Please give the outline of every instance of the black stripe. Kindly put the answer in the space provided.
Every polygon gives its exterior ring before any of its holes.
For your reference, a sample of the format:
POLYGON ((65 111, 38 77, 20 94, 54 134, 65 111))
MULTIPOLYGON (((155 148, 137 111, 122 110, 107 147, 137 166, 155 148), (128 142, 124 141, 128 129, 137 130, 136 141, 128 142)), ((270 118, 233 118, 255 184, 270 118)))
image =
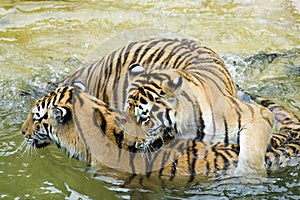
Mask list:
MULTIPOLYGON (((122 69, 125 68, 125 63, 126 65, 128 59, 129 64, 128 66, 130 66, 131 63, 132 65, 130 58, 129 59, 130 52, 134 45, 138 43, 139 42, 133 42, 128 45, 127 45, 127 49, 126 47, 122 48, 124 49, 126 48, 123 55, 120 56, 123 58, 123 62, 120 62, 122 69)), ((128 75, 128 73, 125 73, 124 83, 118 83, 123 87, 122 90, 122 103, 120 105, 125 105, 126 102, 127 90, 129 86, 128 75)), ((120 108, 119 105, 115 105, 118 108, 120 108)), ((117 103, 115 100, 115 104, 117 103)))
POLYGON ((204 128, 205 130, 205 122, 202 115, 203 115, 202 111, 201 110, 200 104, 196 99, 195 102, 192 100, 190 94, 189 94, 184 91, 182 91, 181 94, 185 99, 186 97, 187 102, 188 102, 193 105, 191 106, 194 108, 192 114, 193 114, 190 120, 195 120, 193 123, 194 126, 197 126, 197 135, 195 139, 202 141, 205 135, 204 128))
POLYGON ((219 171, 219 168, 217 164, 218 160, 218 159, 220 156, 219 151, 218 153, 215 147, 215 145, 213 145, 212 148, 211 148, 214 153, 214 165, 215 173, 218 169, 219 171))
MULTIPOLYGON (((270 105, 274 105, 275 103, 269 100, 262 100, 260 104, 265 107, 269 107, 270 105)), ((252 99, 252 96, 251 97, 252 99)), ((280 105, 280 107, 281 107, 281 106, 280 105)))
POLYGON ((94 68, 98 68, 100 70, 97 70, 97 74, 95 74, 93 75, 94 81, 94 86, 92 91, 92 89, 89 82, 88 87, 88 89, 90 94, 96 97, 101 100, 101 98, 100 94, 102 94, 101 90, 102 90, 101 84, 103 76, 102 77, 103 72, 104 68, 103 70, 104 67, 99 67, 104 65, 101 64, 103 63, 98 63, 98 65, 94 68))
POLYGON ((189 172, 191 172, 192 166, 191 167, 193 156, 193 149, 190 148, 192 148, 190 144, 190 140, 188 140, 186 144, 187 144, 186 149, 187 159, 187 163, 189 172))
MULTIPOLYGON (((53 131, 53 127, 51 126, 49 126, 49 133, 51 133, 52 135, 53 131)), ((49 137, 50 137, 50 136, 49 135, 49 137)))
POLYGON ((161 166, 159 172, 159 177, 161 177, 164 169, 166 166, 166 165, 168 162, 167 163, 169 156, 170 158, 170 152, 166 152, 166 150, 163 154, 161 162, 161 166))
POLYGON ((223 150, 223 152, 222 154, 220 154, 223 160, 224 165, 223 166, 223 170, 226 170, 224 171, 228 170, 229 166, 230 168, 230 162, 224 154, 223 153, 224 153, 228 155, 227 150, 223 150))
POLYGON ((78 79, 82 74, 82 73, 85 69, 86 68, 81 68, 83 69, 80 69, 71 75, 66 77, 62 80, 62 83, 69 83, 69 84, 73 82, 73 81, 78 79))
MULTIPOLYGON (((155 49, 154 46, 155 46, 159 43, 160 45, 161 41, 162 40, 154 40, 156 41, 152 41, 149 43, 148 44, 145 48, 145 50, 141 52, 140 58, 139 58, 138 62, 139 64, 142 60, 147 54, 149 50, 151 50, 155 49)), ((147 59, 146 57, 145 60, 147 59)))
POLYGON ((180 154, 183 154, 186 149, 184 146, 184 143, 182 142, 178 142, 181 140, 173 140, 171 144, 170 143, 170 148, 174 148, 176 144, 176 149, 179 153, 180 151, 180 154), (181 144, 178 144, 179 143, 181 144))
POLYGON ((161 49, 157 56, 156 57, 153 62, 154 64, 159 63, 159 60, 163 58, 163 57, 166 52, 166 48, 174 43, 171 42, 167 42, 169 43, 165 43, 165 44, 161 49))
MULTIPOLYGON (((124 62, 123 60, 122 66, 124 67, 127 62, 127 60, 128 58, 131 59, 131 57, 129 58, 129 56, 133 47, 135 47, 133 46, 139 43, 137 42, 133 42, 129 44, 126 49, 123 57, 124 58, 124 62)), ((132 61, 130 60, 128 61, 130 62, 132 61)), ((133 63, 129 63, 131 64, 133 63)))
POLYGON ((205 175, 208 176, 210 173, 211 169, 209 161, 207 158, 208 158, 208 150, 205 150, 204 154, 204 158, 203 159, 206 163, 206 171, 205 175))
POLYGON ((141 97, 140 100, 141 104, 145 104, 143 105, 148 104, 147 100, 145 98, 141 97))
POLYGON ((280 167, 280 156, 277 151, 274 151, 273 153, 275 160, 274 159, 276 167, 280 167))
MULTIPOLYGON (((167 74, 160 71, 155 73, 153 71, 150 76, 147 76, 148 80, 150 79, 154 79, 161 83, 166 80, 171 80, 171 77, 167 74)), ((151 81, 151 84, 155 82, 151 81)))
POLYGON ((198 116, 200 117, 196 118, 196 123, 198 124, 197 127, 197 135, 195 139, 200 140, 198 141, 202 141, 205 135, 204 131, 205 127, 205 123, 203 118, 202 113, 200 106, 200 104, 196 102, 195 107, 196 111, 197 109, 199 113, 198 112, 198 116))
POLYGON ((93 118, 94 122, 94 126, 95 124, 98 128, 99 126, 105 135, 106 133, 106 127, 107 125, 106 120, 103 114, 100 110, 96 109, 95 108, 93 118))
MULTIPOLYGON (((116 52, 113 52, 110 56, 105 65, 104 76, 105 77, 103 85, 104 89, 103 87, 103 101, 109 105, 110 104, 109 100, 107 93, 108 86, 107 86, 109 82, 110 80, 111 82, 111 76, 113 72, 114 72, 112 68, 113 62, 115 55, 116 52)), ((114 86, 115 85, 111 86, 114 87, 114 86)))
POLYGON ((118 147, 121 148, 122 148, 122 144, 124 139, 124 131, 123 131, 116 133, 115 131, 114 133, 115 141, 118 147))
POLYGON ((147 96, 152 103, 154 100, 155 100, 151 93, 149 92, 147 92, 147 96))
POLYGON ((80 91, 74 88, 73 90, 74 96, 73 101, 74 99, 74 106, 75 104, 75 103, 78 99, 79 101, 80 104, 79 104, 81 108, 83 105, 84 101, 80 96, 79 94, 82 93, 80 91))
POLYGON ((233 108, 235 109, 238 119, 238 129, 237 138, 237 142, 235 143, 240 144, 240 133, 242 130, 241 124, 241 120, 242 116, 241 117, 242 110, 236 99, 232 98, 228 98, 231 102, 232 103, 234 104, 233 108))
POLYGON ((44 128, 46 131, 48 138, 49 136, 49 125, 47 123, 43 123, 44 128))
MULTIPOLYGON (((180 68, 185 70, 194 69, 195 69, 195 67, 192 63, 192 60, 190 59, 194 58, 191 56, 194 55, 190 52, 186 55, 185 55, 184 59, 181 60, 177 63, 178 67, 176 68, 180 68)), ((198 58, 197 55, 196 57, 198 58)))
MULTIPOLYGON (((93 63, 90 67, 84 68, 87 70, 86 75, 87 73, 86 82, 87 87, 88 85, 88 90, 91 90, 91 86, 93 82, 92 80, 96 77, 96 83, 95 81, 96 84, 94 85, 98 85, 98 84, 100 81, 99 79, 99 82, 98 82, 97 78, 101 79, 103 77, 100 74, 102 74, 102 71, 104 67, 101 67, 100 70, 101 70, 99 74, 100 75, 98 75, 94 72, 99 69, 99 66, 102 66, 103 61, 104 61, 106 60, 102 59, 98 62, 93 63), (94 75, 96 74, 96 76, 94 75)), ((95 89, 96 89, 95 87, 94 90, 92 91, 96 91, 95 89)))
POLYGON ((176 55, 177 57, 174 62, 173 67, 175 69, 179 68, 181 63, 185 60, 186 53, 187 55, 190 51, 188 49, 187 51, 183 51, 185 52, 178 54, 180 55, 176 55), (182 59, 181 61, 179 60, 182 59))
POLYGON ((161 89, 161 87, 157 84, 154 82, 153 82, 150 84, 158 89, 161 89))
POLYGON ((133 63, 135 63, 141 51, 144 46, 144 44, 140 44, 138 48, 135 50, 130 62, 133 63))
POLYGON ((64 97, 66 92, 68 91, 68 87, 64 87, 60 94, 60 96, 58 102, 60 102, 63 98, 64 97))
POLYGON ((41 107, 45 109, 46 103, 46 101, 42 101, 41 107))
POLYGON ((288 146, 288 148, 292 149, 292 151, 294 155, 294 156, 298 156, 298 155, 300 152, 298 151, 299 147, 298 148, 300 141, 300 140, 296 139, 298 140, 290 141, 290 144, 286 145, 288 146))
MULTIPOLYGON (((113 96, 114 102, 122 102, 123 101, 122 97, 123 98, 119 93, 119 82, 120 76, 122 69, 121 60, 123 52, 125 48, 123 47, 120 51, 117 56, 118 56, 117 61, 114 66, 115 68, 114 84, 113 82, 114 87, 113 92, 113 96)), ((120 109, 119 105, 115 105, 116 103, 114 105, 114 107, 120 109)))
POLYGON ((174 46, 172 50, 170 52, 168 56, 162 64, 165 66, 169 66, 169 61, 170 63, 171 59, 175 57, 178 51, 180 51, 182 49, 182 45, 180 42, 178 45, 174 46))
MULTIPOLYGON (((230 74, 225 72, 228 72, 223 70, 222 70, 217 67, 215 63, 205 63, 201 62, 203 63, 199 63, 199 66, 197 66, 197 70, 199 70, 212 74, 214 80, 217 79, 221 82, 226 86, 226 88, 231 88, 232 84, 230 84, 230 87, 229 87, 227 83, 232 83, 232 79, 230 74), (223 79, 225 75, 226 79, 226 80, 223 79)), ((198 73, 201 75, 204 73, 198 73)))
MULTIPOLYGON (((146 173, 148 178, 150 177, 151 173, 155 170, 157 170, 153 168, 154 163, 155 163, 157 162, 155 162, 158 157, 159 156, 154 156, 158 154, 152 154, 150 151, 145 158, 145 162, 147 163, 146 166, 146 173)), ((162 161, 157 163, 163 163, 166 160, 162 159, 164 160, 160 160, 162 161)))
MULTIPOLYGON (((202 77, 211 81, 225 97, 225 93, 224 93, 225 91, 223 87, 220 87, 220 84, 213 78, 205 74, 198 72, 197 74, 202 77)), ((221 83, 222 82, 224 81, 220 78, 222 77, 215 77, 219 79, 220 79, 221 83)))
POLYGON ((145 167, 145 171, 146 177, 147 177, 149 178, 151 174, 151 171, 153 167, 153 162, 151 156, 152 158, 151 154, 152 155, 151 153, 147 153, 147 155, 143 158, 145 158, 144 162, 146 163, 145 167))
MULTIPOLYGON (((91 163, 91 157, 88 146, 87 145, 83 132, 78 119, 76 113, 74 113, 74 120, 75 126, 79 136, 79 139, 80 137, 82 141, 84 145, 84 146, 88 148, 85 148, 86 152, 86 161, 87 163, 91 163)), ((74 105, 75 105, 78 98, 74 98, 74 105)), ((76 95, 76 97, 78 97, 80 96, 76 95)), ((79 102, 80 100, 80 99, 79 97, 79 102)), ((74 93, 76 94, 78 93, 74 93)))
POLYGON ((136 176, 136 171, 134 163, 136 153, 132 152, 130 152, 130 162, 129 160, 130 164, 132 171, 131 170, 132 177, 136 176))
POLYGON ((136 81, 130 83, 131 85, 131 89, 128 91, 131 91, 136 88, 142 87, 143 86, 147 83, 148 83, 146 80, 142 79, 139 79, 135 80, 136 81))
POLYGON ((224 149, 224 153, 229 157, 229 159, 225 156, 223 154, 224 164, 224 169, 226 170, 234 163, 232 162, 230 161, 232 160, 234 155, 231 155, 233 154, 231 153, 236 154, 236 153, 234 149, 227 150, 229 149, 224 149))
POLYGON ((229 143, 229 138, 228 127, 227 122, 225 116, 223 116, 223 119, 225 131, 225 136, 224 143, 229 143))
MULTIPOLYGON (((148 58, 144 63, 147 64, 152 62, 153 58, 155 58, 156 53, 161 49, 159 48, 156 50, 151 54, 150 54, 148 58)), ((147 66, 148 65, 144 66, 147 67, 147 66)))
POLYGON ((144 96, 146 96, 146 93, 143 87, 138 87, 138 91, 144 96))
MULTIPOLYGON (((142 87, 146 90, 147 90, 157 95, 158 96, 160 96, 155 90, 148 86, 146 86, 142 87)), ((154 85, 153 84, 153 86, 154 86, 154 85)), ((146 95, 145 94, 145 96, 146 96, 146 95)))
MULTIPOLYGON (((52 102, 52 104, 50 105, 54 106, 57 101, 57 99, 59 95, 55 94, 54 95, 53 97, 52 95, 52 100, 49 101, 49 103, 52 102)), ((58 92, 59 94, 59 91, 58 92)), ((48 106, 49 106, 49 105, 48 104, 48 106)), ((39 108, 39 107, 38 106, 38 108, 39 108)))
POLYGON ((176 158, 174 161, 173 159, 172 165, 171 176, 169 180, 172 181, 176 175, 177 167, 178 160, 176 158))
POLYGON ((192 161, 190 171, 190 177, 189 182, 192 182, 194 179, 196 174, 195 169, 195 165, 198 158, 196 144, 195 140, 193 140, 192 151, 192 156, 193 154, 192 161))
POLYGON ((165 116, 170 126, 171 125, 173 124, 171 119, 170 116, 170 108, 169 110, 167 107, 165 116))
POLYGON ((72 104, 73 96, 73 88, 69 88, 69 96, 66 101, 65 103, 68 104, 72 104))
POLYGON ((290 153, 285 149, 284 148, 280 148, 279 151, 281 151, 282 154, 286 159, 291 157, 290 153))

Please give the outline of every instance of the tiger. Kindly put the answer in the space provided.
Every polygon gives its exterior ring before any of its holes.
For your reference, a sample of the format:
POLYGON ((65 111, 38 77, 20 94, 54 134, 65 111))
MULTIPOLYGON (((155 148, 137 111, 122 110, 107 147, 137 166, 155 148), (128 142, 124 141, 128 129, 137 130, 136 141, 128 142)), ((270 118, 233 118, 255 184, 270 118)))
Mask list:
POLYGON ((132 42, 104 57, 100 60, 84 68, 80 69, 62 80, 60 86, 69 85, 78 87, 117 110, 122 110, 136 123, 142 127, 142 131, 147 137, 145 141, 136 145, 142 149, 148 148, 158 138, 164 139, 164 135, 168 135, 176 139, 194 139, 205 142, 221 142, 238 144, 241 148, 239 162, 236 174, 252 171, 261 171, 264 166, 264 155, 270 140, 273 126, 273 115, 268 109, 258 105, 249 104, 239 100, 231 75, 220 57, 212 50, 196 41, 185 39, 148 39, 148 40, 132 42))
MULTIPOLYGON (((187 179, 187 184, 198 180, 198 175, 211 176, 219 177, 233 172, 237 167, 240 154, 240 146, 237 144, 220 142, 208 143, 202 142, 195 139, 191 140, 180 139, 176 140, 171 139, 169 144, 158 142, 159 150, 151 152, 146 156, 145 152, 139 155, 139 150, 134 143, 131 142, 133 138, 127 138, 128 135, 124 127, 128 123, 127 116, 118 111, 113 109, 102 101, 76 87, 66 86, 57 89, 46 95, 34 103, 30 112, 22 127, 22 132, 27 143, 34 148, 38 149, 46 146, 50 144, 54 144, 69 157, 78 159, 86 163, 90 166, 106 166, 118 170, 129 172, 132 176, 131 181, 138 175, 144 177, 140 179, 140 183, 154 177, 167 181, 180 180, 182 177, 187 179)), ((283 107, 271 101, 258 96, 252 96, 257 102, 271 110, 276 120, 276 124, 278 132, 273 133, 264 158, 264 163, 269 171, 272 171, 289 164, 295 158, 299 158, 300 146, 300 122, 298 118, 283 107)), ((135 138, 137 142, 142 138, 135 138)))

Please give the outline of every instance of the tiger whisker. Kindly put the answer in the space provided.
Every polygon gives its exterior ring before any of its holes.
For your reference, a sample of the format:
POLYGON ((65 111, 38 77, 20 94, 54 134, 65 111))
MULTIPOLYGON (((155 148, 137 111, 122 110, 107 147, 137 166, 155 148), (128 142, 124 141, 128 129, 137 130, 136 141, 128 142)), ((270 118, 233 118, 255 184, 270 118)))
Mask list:
POLYGON ((31 145, 28 144, 24 152, 23 157, 25 154, 27 158, 28 157, 32 154, 31 152, 32 148, 31 145))
POLYGON ((28 148, 30 148, 28 144, 27 145, 25 148, 25 149, 21 155, 21 157, 24 157, 25 153, 28 153, 28 148))
POLYGON ((15 150, 11 152, 7 152, 8 155, 10 155, 14 154, 18 152, 22 149, 23 149, 26 143, 26 142, 23 141, 15 150))
POLYGON ((25 139, 19 146, 16 150, 17 151, 18 151, 24 148, 26 144, 26 143, 25 139))
POLYGON ((37 149, 34 143, 32 142, 34 141, 24 141, 22 145, 24 146, 27 145, 25 149, 21 155, 22 157, 26 157, 24 156, 29 157, 31 155, 35 154, 37 151, 37 149))

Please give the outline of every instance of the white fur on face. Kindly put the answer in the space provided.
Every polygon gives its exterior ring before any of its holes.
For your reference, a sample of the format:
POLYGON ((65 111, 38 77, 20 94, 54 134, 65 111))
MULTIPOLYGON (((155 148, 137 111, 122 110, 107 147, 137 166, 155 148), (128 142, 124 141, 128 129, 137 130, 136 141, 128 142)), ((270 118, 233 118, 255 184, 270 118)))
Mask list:
POLYGON ((142 104, 138 106, 135 107, 135 115, 137 119, 137 122, 143 125, 147 122, 149 121, 150 117, 150 112, 153 106, 151 103, 147 102, 147 104, 142 104))

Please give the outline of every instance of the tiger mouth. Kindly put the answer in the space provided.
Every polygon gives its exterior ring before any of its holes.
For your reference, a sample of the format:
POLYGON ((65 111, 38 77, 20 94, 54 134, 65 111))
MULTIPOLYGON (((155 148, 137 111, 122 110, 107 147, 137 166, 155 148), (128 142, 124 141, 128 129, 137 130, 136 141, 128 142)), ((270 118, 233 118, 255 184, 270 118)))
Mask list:
POLYGON ((150 117, 148 116, 145 117, 145 116, 138 115, 137 118, 137 120, 138 124, 145 125, 150 119, 150 117))
POLYGON ((28 144, 34 148, 42 148, 49 145, 50 143, 50 142, 38 139, 34 137, 29 137, 31 138, 25 138, 25 139, 27 143, 28 144))
POLYGON ((170 128, 163 128, 160 133, 150 135, 147 139, 136 143, 135 146, 135 147, 141 151, 146 152, 153 152, 163 148, 163 146, 168 144, 173 140, 175 136, 175 131, 170 128))

